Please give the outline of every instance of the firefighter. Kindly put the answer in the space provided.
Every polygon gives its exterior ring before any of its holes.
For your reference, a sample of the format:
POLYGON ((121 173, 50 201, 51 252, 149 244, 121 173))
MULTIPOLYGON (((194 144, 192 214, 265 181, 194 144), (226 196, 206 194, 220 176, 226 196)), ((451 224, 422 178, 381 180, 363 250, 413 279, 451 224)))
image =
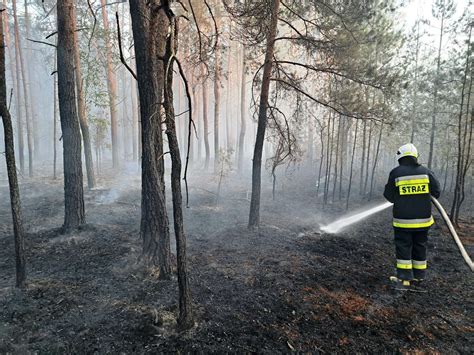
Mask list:
POLYGON ((440 195, 440 185, 432 171, 418 163, 418 153, 416 148, 413 144, 409 143, 400 147, 396 154, 399 165, 391 171, 384 192, 384 197, 393 204, 393 216, 394 238, 396 253, 396 267, 397 273, 396 277, 391 277, 391 280, 405 287, 421 282, 425 278, 427 266, 427 242, 429 228, 434 222, 431 212, 431 195, 438 199, 440 195))

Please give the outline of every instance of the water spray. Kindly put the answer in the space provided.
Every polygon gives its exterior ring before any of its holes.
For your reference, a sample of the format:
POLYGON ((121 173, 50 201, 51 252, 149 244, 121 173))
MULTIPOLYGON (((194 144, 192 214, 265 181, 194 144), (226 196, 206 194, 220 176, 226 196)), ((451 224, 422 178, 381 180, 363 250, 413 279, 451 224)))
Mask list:
MULTIPOLYGON (((320 228, 321 231, 330 234, 335 234, 341 231, 348 226, 356 223, 374 214, 384 210, 392 206, 392 202, 386 202, 362 212, 347 216, 345 216, 327 225, 320 228)), ((471 271, 474 271, 474 264, 464 247, 453 225, 444 209, 437 199, 432 196, 431 197, 432 202, 440 213, 448 228, 460 252, 471 271)))
POLYGON ((376 213, 386 209, 392 206, 392 203, 388 202, 384 202, 386 203, 381 204, 362 212, 356 214, 343 217, 327 225, 320 228, 320 230, 326 233, 333 234, 337 233, 341 231, 348 226, 358 222, 376 213))

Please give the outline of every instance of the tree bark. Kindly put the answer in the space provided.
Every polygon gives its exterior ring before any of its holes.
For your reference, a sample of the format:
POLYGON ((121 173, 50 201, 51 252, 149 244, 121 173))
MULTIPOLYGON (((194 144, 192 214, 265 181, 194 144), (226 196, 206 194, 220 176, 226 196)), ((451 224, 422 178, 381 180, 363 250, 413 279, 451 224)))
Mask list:
POLYGON ((205 149, 205 170, 208 170, 209 166, 210 156, 209 131, 208 114, 208 95, 207 82, 204 78, 202 85, 202 104, 203 112, 202 110, 203 120, 203 127, 204 131, 203 134, 205 149))
POLYGON ((329 126, 331 126, 331 117, 332 113, 330 112, 329 114, 328 133, 328 142, 327 155, 326 176, 325 181, 324 198, 323 202, 325 206, 328 201, 329 189, 331 178, 332 160, 334 144, 335 124, 335 117, 332 118, 332 126, 330 131, 329 126))
MULTIPOLYGON (((189 329, 194 325, 192 305, 192 300, 187 271, 186 248, 186 239, 184 231, 183 212, 181 185, 181 171, 182 167, 179 147, 175 123, 175 114, 173 104, 173 70, 174 56, 177 50, 178 42, 178 32, 177 23, 173 16, 171 17, 170 34, 168 38, 167 51, 164 63, 165 74, 164 97, 164 104, 166 115, 166 131, 172 164, 171 171, 171 181, 173 208, 174 226, 177 254, 177 263, 179 294, 179 312, 178 324, 181 329, 189 329)), ((190 116, 193 111, 191 102, 188 102, 190 116)))
POLYGON ((437 106, 438 102, 438 88, 441 63, 441 55, 442 43, 444 27, 444 17, 445 13, 443 8, 443 13, 441 19, 440 37, 439 42, 437 62, 436 76, 434 85, 433 102, 432 120, 430 140, 429 151, 428 163, 427 165, 429 169, 432 169, 434 149, 435 136, 436 124, 437 106))
POLYGON ((29 109, 29 92, 27 84, 27 80, 25 67, 21 44, 21 38, 19 30, 19 26, 17 16, 16 0, 12 0, 14 20, 15 38, 15 43, 17 62, 17 78, 19 80, 21 74, 23 86, 23 90, 25 107, 25 116, 27 132, 28 159, 29 167, 29 176, 32 177, 34 173, 33 168, 33 163, 34 159, 33 154, 33 139, 32 134, 31 115, 29 109), (19 69, 21 73, 18 73, 19 69))
POLYGON ((220 60, 220 48, 216 42, 215 60, 214 87, 214 172, 217 173, 218 171, 219 161, 220 139, 219 141, 220 118, 220 97, 221 85, 220 81, 221 75, 220 60))
MULTIPOLYGON (((362 197, 363 193, 363 184, 364 178, 365 158, 366 140, 367 126, 367 122, 368 121, 364 120, 363 127, 362 147, 362 151, 361 152, 362 156, 361 159, 361 164, 359 193, 362 197)), ((368 100, 366 102, 368 105, 368 100)))
POLYGON ((383 121, 382 121, 379 134, 376 150, 374 158, 373 166, 371 176, 370 188, 369 193, 369 200, 371 199, 373 191, 375 178, 375 173, 378 161, 379 154, 381 142, 382 141, 383 129, 383 121))
POLYGON ((8 49, 9 60, 11 75, 13 82, 14 95, 17 126, 17 132, 18 152, 17 152, 20 164, 20 170, 23 175, 24 172, 24 143, 23 126, 21 108, 21 104, 19 96, 20 88, 20 83, 18 74, 19 72, 19 61, 16 55, 14 59, 9 29, 8 15, 8 11, 3 11, 4 16, 5 36, 6 45, 8 49), (16 66, 17 70, 15 70, 15 62, 16 66))
POLYGON ((108 90, 111 125, 112 154, 113 166, 114 169, 118 168, 120 164, 119 160, 118 133, 117 122, 118 122, 116 105, 117 91, 117 85, 115 75, 113 71, 111 43, 109 39, 109 25, 107 11, 106 0, 101 0, 101 9, 105 34, 106 54, 106 64, 107 82, 108 90))
POLYGON ((346 200, 346 210, 348 210, 352 185, 353 169, 355 155, 357 139, 358 129, 358 120, 356 120, 356 124, 354 136, 354 140, 352 150, 352 151, 349 180, 348 184, 348 188, 346 200))
POLYGON ((138 152, 138 137, 139 119, 138 115, 137 96, 136 84, 135 80, 131 77, 131 81, 132 111, 132 140, 133 148, 132 150, 133 158, 135 161, 139 159, 138 152))
POLYGON ((338 121, 337 138, 335 151, 336 157, 335 161, 334 178, 332 196, 332 200, 333 204, 335 201, 335 197, 337 188, 338 176, 339 161, 340 157, 341 145, 340 147, 342 128, 341 129, 342 123, 342 118, 339 114, 338 121))
POLYGON ((420 48, 419 41, 419 36, 420 20, 418 20, 417 23, 417 34, 416 43, 415 66, 415 76, 413 86, 413 93, 412 116, 412 129, 410 142, 414 142, 415 135, 416 129, 416 123, 417 113, 418 105, 417 107, 418 99, 418 68, 419 46, 420 48))
POLYGON ((57 24, 58 34, 57 53, 58 87, 59 105, 63 143, 63 159, 65 202, 65 216, 63 228, 64 232, 78 228, 85 223, 85 214, 83 192, 83 181, 81 155, 81 139, 79 123, 76 107, 76 103, 74 65, 74 29, 75 25, 74 10, 74 0, 64 0, 57 3, 57 24))
POLYGON ((372 120, 369 124, 369 133, 367 139, 367 148, 366 161, 365 178, 363 191, 363 195, 365 195, 367 191, 368 182, 369 176, 370 156, 372 138, 373 128, 373 123, 372 120))
POLYGON ((320 160, 318 172, 318 176, 316 190, 316 195, 317 199, 319 197, 319 193, 321 182, 321 177, 324 159, 325 152, 324 147, 324 126, 322 125, 319 127, 321 128, 320 133, 321 148, 320 153, 320 160))
POLYGON ((153 0, 146 2, 139 0, 130 0, 130 9, 135 50, 139 94, 142 140, 142 206, 140 231, 143 242, 143 257, 147 262, 159 266, 160 278, 168 280, 171 276, 169 224, 166 208, 163 149, 162 122, 163 116, 161 111, 163 94, 164 74, 163 62, 159 59, 164 57, 166 40, 168 29, 168 20, 158 0, 153 0))
MULTIPOLYGON (((31 115, 31 125, 32 131, 33 149, 33 153, 34 159, 38 159, 40 156, 41 147, 40 144, 40 135, 38 117, 34 110, 32 108, 31 115)), ((28 90, 31 106, 33 108, 37 107, 37 105, 34 93, 33 86, 34 81, 33 79, 34 75, 33 66, 31 65, 27 65, 25 74, 27 78, 26 82, 28 86, 28 90)), ((28 1, 24 0, 24 7, 25 11, 24 16, 24 24, 26 32, 26 39, 31 38, 31 30, 30 19, 28 9, 28 1)), ((31 48, 31 42, 27 40, 26 43, 26 54, 25 52, 26 63, 32 63, 36 60, 33 56, 33 52, 31 48)))
MULTIPOLYGON (((76 24, 74 20, 74 53, 75 75, 75 79, 77 94, 77 107, 84 148, 84 155, 85 159, 88 188, 91 189, 95 187, 95 180, 92 156, 92 150, 87 116, 86 111, 86 102, 83 88, 82 69, 81 71, 80 53, 78 43, 78 35, 76 29, 76 24)), ((76 18, 74 10, 73 18, 76 18)))
POLYGON ((26 278, 26 263, 24 249, 24 232, 22 220, 20 196, 16 168, 14 149, 14 138, 12 120, 8 110, 6 86, 5 63, 5 49, 3 31, 3 16, 0 16, 0 36, 1 40, 0 47, 0 115, 1 113, 4 129, 5 153, 9 185, 11 206, 15 244, 16 272, 16 287, 24 287, 26 278))
POLYGON ((271 17, 267 37, 266 51, 263 71, 262 84, 260 96, 258 123, 256 139, 253 158, 252 175, 252 192, 249 217, 249 228, 255 228, 259 226, 260 218, 261 181, 261 175, 263 148, 265 137, 265 132, 267 124, 267 119, 268 101, 270 89, 270 82, 273 65, 273 57, 278 21, 278 13, 280 4, 280 0, 273 0, 272 5, 271 17))
MULTIPOLYGON (((472 69, 471 72, 471 78, 468 91, 468 96, 466 102, 466 120, 464 134, 462 138, 462 121, 464 108, 465 94, 471 54, 471 45, 472 25, 470 28, 469 37, 466 54, 466 61, 462 84, 460 108, 458 119, 458 135, 457 139, 458 145, 458 150, 456 166, 456 181, 454 189, 454 195, 450 214, 450 218, 453 223, 457 224, 461 205, 464 199, 463 193, 464 187, 464 177, 470 164, 469 156, 465 156, 467 132, 467 123, 469 116, 469 108, 472 84, 472 69), (464 161, 467 161, 466 168, 464 166, 464 161)), ((470 147, 470 139, 469 141, 469 149, 470 147)))
POLYGON ((226 146, 228 151, 233 149, 233 144, 231 135, 232 127, 232 115, 231 94, 231 89, 232 85, 231 83, 232 79, 231 77, 232 73, 231 64, 232 66, 231 52, 232 48, 231 44, 229 44, 227 56, 227 77, 226 100, 226 146))
POLYGON ((240 114, 241 118, 240 123, 239 146, 238 157, 238 170, 241 174, 243 170, 243 163, 245 151, 245 145, 246 123, 247 110, 246 97, 246 72, 245 45, 242 48, 242 65, 241 80, 240 103, 240 114))
MULTIPOLYGON (((57 107, 58 103, 57 94, 57 85, 56 74, 53 78, 53 179, 56 180, 57 178, 57 107)), ((57 71, 56 68, 56 64, 55 67, 55 71, 57 71)))

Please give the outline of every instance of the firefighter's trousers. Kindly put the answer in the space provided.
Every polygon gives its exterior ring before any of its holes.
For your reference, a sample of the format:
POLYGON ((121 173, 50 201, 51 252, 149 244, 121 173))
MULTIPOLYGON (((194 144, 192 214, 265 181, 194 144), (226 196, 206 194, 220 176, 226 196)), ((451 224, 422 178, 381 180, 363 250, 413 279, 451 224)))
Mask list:
POLYGON ((395 228, 394 231, 397 263, 396 264, 398 278, 404 280, 411 280, 416 279, 421 280, 425 278, 427 266, 427 262, 426 258, 427 254, 427 250, 428 230, 411 231, 395 228))

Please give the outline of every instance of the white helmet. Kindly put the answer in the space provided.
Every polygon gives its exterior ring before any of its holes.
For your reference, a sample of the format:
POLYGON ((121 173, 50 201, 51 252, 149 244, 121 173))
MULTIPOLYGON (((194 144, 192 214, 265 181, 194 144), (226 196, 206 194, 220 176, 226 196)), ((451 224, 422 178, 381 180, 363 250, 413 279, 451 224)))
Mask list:
POLYGON ((417 158, 418 158, 418 152, 416 147, 411 143, 407 143, 399 148, 396 155, 398 160, 403 157, 407 156, 411 156, 417 158))

